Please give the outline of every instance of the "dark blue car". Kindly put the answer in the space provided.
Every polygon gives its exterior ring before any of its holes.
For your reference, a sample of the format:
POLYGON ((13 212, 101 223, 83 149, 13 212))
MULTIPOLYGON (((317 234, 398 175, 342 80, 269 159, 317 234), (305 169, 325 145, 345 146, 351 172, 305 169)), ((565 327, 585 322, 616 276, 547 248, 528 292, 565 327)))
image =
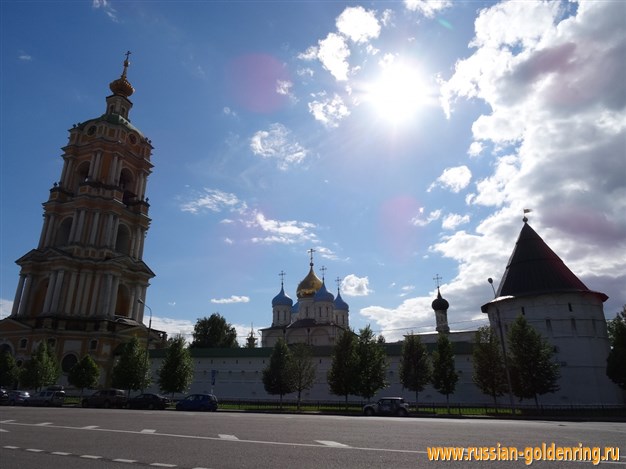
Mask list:
POLYGON ((176 404, 176 410, 189 411, 216 411, 218 407, 218 399, 212 394, 192 394, 187 396, 176 404))

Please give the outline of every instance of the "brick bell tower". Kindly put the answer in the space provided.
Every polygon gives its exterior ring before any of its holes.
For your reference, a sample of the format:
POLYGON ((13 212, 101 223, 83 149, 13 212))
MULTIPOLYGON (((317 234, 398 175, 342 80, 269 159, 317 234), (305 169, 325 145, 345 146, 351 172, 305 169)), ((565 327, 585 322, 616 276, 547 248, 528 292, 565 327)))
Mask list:
POLYGON ((151 154, 153 148, 150 141, 130 122, 129 113, 133 105, 129 98, 135 91, 127 79, 130 52, 128 51, 121 76, 109 84, 112 94, 106 98, 106 112, 99 117, 74 125, 69 131, 69 143, 63 149, 63 166, 59 181, 54 183, 48 200, 44 204, 44 221, 38 246, 16 261, 21 269, 11 315, 0 322, 0 347, 11 350, 18 362, 29 359, 43 339, 55 350, 64 372, 61 381, 66 381, 67 371, 87 353, 101 366, 101 382, 108 383, 113 357, 119 345, 136 336, 154 347, 166 339, 164 332, 148 330, 143 324, 144 303, 147 287, 154 274, 142 259, 145 238, 150 224, 148 200, 145 196, 148 177, 152 171, 151 154))

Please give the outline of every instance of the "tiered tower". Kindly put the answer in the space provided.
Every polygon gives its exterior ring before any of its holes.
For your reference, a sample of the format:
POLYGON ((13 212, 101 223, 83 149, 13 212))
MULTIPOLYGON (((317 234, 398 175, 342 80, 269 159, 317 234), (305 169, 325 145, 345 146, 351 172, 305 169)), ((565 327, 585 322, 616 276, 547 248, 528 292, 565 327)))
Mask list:
MULTIPOLYGON (((63 149, 63 166, 59 181, 54 183, 48 200, 44 204, 44 221, 38 246, 16 261, 21 269, 11 315, 0 323, 0 346, 10 349, 18 361, 28 359, 41 341, 45 340, 55 350, 65 372, 88 352, 103 369, 102 380, 106 382, 113 356, 119 344, 136 335, 148 341, 148 332, 143 325, 143 303, 149 281, 155 275, 143 261, 144 240, 150 224, 148 200, 145 196, 148 177, 152 171, 151 154, 153 148, 150 141, 130 122, 129 113, 133 105, 129 98, 135 92, 127 77, 130 51, 126 56, 121 76, 109 84, 112 94, 106 98, 106 112, 99 117, 74 125, 69 131, 69 143, 63 149)), ((154 339, 165 335, 153 330, 154 339)))

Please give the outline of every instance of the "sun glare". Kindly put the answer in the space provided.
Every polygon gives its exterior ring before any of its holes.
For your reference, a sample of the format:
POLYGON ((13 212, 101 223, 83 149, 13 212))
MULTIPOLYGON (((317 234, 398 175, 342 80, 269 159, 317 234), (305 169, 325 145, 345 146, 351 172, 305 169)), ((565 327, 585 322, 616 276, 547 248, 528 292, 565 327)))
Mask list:
POLYGON ((367 91, 366 98, 379 118, 395 125, 411 120, 426 103, 427 93, 426 87, 417 68, 401 63, 391 63, 384 68, 376 80, 370 84, 367 91))

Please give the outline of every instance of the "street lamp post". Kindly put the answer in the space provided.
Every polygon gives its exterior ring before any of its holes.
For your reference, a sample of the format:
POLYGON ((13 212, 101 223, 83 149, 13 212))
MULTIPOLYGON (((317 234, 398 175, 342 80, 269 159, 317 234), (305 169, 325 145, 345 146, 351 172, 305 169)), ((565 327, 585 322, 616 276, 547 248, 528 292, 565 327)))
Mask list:
POLYGON ((148 308, 150 314, 149 318, 149 322, 147 338, 147 346, 146 350, 148 350, 149 346, 151 332, 152 314, 152 310, 142 299, 138 299, 137 302, 147 308, 148 308))
MULTIPOLYGON (((516 412, 512 389, 511 380, 506 349, 505 345, 503 332, 499 307, 495 304, 497 320, 498 325, 503 356, 505 370, 507 382, 508 392, 510 401, 510 405, 514 416, 516 412)), ((492 278, 488 278, 487 281, 491 286, 494 296, 494 301, 497 297, 492 278)))

